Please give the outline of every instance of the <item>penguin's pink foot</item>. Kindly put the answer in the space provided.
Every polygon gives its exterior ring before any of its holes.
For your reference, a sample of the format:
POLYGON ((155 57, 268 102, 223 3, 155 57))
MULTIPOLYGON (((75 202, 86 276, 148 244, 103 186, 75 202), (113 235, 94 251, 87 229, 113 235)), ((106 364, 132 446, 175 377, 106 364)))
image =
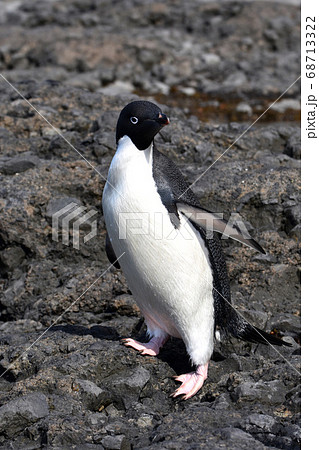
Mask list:
POLYGON ((131 347, 135 349, 141 353, 139 354, 146 355, 155 356, 159 354, 160 349, 164 344, 166 342, 167 338, 159 337, 154 337, 147 343, 142 343, 133 339, 130 338, 122 339, 123 344, 126 346, 131 347))
POLYGON ((182 382, 182 384, 170 397, 176 397, 180 395, 184 395, 183 400, 189 399, 198 392, 203 385, 204 382, 207 377, 208 367, 208 362, 207 364, 198 366, 195 372, 193 372, 174 377, 176 381, 182 382))

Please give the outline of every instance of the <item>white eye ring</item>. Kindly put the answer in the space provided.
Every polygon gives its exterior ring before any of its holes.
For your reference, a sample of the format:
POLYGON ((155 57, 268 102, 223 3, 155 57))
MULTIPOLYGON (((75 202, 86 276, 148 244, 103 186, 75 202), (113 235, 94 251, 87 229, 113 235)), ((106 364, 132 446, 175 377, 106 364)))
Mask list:
POLYGON ((130 118, 131 123, 135 125, 136 124, 138 123, 138 118, 134 116, 130 118))

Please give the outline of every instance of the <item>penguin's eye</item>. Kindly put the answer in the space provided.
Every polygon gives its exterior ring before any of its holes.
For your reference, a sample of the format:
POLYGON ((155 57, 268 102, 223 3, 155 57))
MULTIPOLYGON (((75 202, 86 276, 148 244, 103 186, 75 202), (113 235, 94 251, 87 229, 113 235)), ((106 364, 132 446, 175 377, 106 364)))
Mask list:
POLYGON ((134 116, 130 118, 131 123, 135 125, 136 124, 138 123, 138 118, 134 116))

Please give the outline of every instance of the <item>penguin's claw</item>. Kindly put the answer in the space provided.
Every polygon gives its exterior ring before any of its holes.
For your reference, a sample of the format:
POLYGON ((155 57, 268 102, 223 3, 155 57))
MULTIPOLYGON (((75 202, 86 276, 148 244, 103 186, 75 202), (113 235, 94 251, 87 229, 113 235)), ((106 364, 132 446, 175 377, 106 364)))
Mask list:
POLYGON ((185 400, 190 398, 198 392, 201 388, 207 376, 208 366, 208 362, 207 364, 198 366, 195 372, 173 377, 177 381, 182 382, 182 385, 170 396, 174 398, 180 395, 183 395, 182 399, 185 400))
POLYGON ((147 343, 142 343, 133 339, 129 338, 121 340, 125 346, 134 348, 136 350, 142 355, 156 356, 159 352, 159 349, 152 343, 151 342, 147 343))
POLYGON ((142 343, 131 338, 126 338, 121 340, 122 343, 126 346, 131 347, 138 351, 140 355, 145 355, 154 356, 158 355, 161 346, 162 346, 166 339, 165 340, 158 338, 153 338, 147 343, 142 343))
POLYGON ((173 377, 175 381, 180 381, 178 382, 184 383, 185 380, 186 382, 187 377, 191 375, 192 374, 182 374, 184 375, 175 376, 173 377))

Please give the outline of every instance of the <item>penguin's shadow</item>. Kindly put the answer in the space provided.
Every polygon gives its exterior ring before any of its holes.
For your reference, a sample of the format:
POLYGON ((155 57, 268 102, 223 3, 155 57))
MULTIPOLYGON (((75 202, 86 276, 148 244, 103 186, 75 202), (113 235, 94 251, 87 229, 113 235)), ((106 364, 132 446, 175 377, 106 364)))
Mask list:
POLYGON ((111 327, 96 325, 89 328, 79 325, 71 325, 67 324, 65 325, 58 325, 54 326, 49 330, 52 332, 62 331, 63 332, 72 335, 82 336, 89 335, 99 339, 104 339, 114 341, 120 340, 120 336, 115 328, 111 327))
POLYGON ((192 364, 187 353, 184 343, 181 339, 174 338, 170 338, 163 347, 160 352, 157 356, 158 359, 166 363, 174 370, 177 375, 190 372, 196 369, 192 364))
MULTIPOLYGON (((168 364, 177 375, 195 370, 195 367, 192 365, 186 350, 184 343, 181 339, 173 338, 171 337, 162 348, 157 356, 158 359, 168 364)), ((81 336, 90 335, 98 339, 116 341, 120 342, 121 339, 128 336, 120 336, 116 329, 112 327, 96 325, 89 328, 79 325, 71 325, 70 324, 53 326, 50 330, 52 332, 56 332, 60 331, 72 335, 81 336)), ((142 342, 147 342, 148 340, 142 320, 139 324, 139 330, 133 330, 132 337, 142 342)), ((220 361, 221 359, 225 359, 222 355, 214 352, 212 359, 215 361, 220 361)))
MULTIPOLYGON (((178 375, 191 372, 196 370, 196 366, 192 365, 184 343, 181 339, 170 337, 168 341, 164 344, 156 358, 168 364, 175 372, 178 375)), ((142 319, 135 329, 132 337, 136 339, 141 342, 147 342, 149 339, 147 335, 146 330, 145 323, 144 325, 142 319)), ((224 360, 226 358, 221 353, 214 351, 211 359, 216 362, 224 360)))
MULTIPOLYGON (((190 361, 184 344, 182 340, 171 337, 161 350, 157 358, 166 363, 174 370, 176 374, 186 373, 194 369, 190 361)), ((64 325, 58 325, 54 326, 50 329, 51 333, 60 331, 75 336, 81 336, 90 335, 98 339, 116 341, 120 342, 122 338, 128 337, 119 335, 119 334, 115 328, 106 326, 95 325, 89 328, 79 325, 73 325, 68 324, 64 325)), ((140 320, 137 325, 132 331, 131 337, 132 337, 142 342, 147 342, 148 338, 146 332, 146 328, 143 320, 140 320)))
MULTIPOLYGON (((174 370, 177 375, 195 370, 193 365, 192 365, 186 350, 184 343, 181 339, 170 337, 168 340, 160 350, 160 351, 156 358, 166 363, 174 370)), ((130 337, 131 337, 143 343, 149 342, 149 338, 147 334, 147 329, 143 318, 140 319, 133 329, 130 337)))
MULTIPOLYGON (((178 375, 196 370, 196 366, 192 365, 184 343, 181 339, 174 338, 170 338, 168 342, 164 346, 161 350, 157 358, 164 362, 166 362, 176 373, 178 375)), ((214 362, 220 361, 226 358, 218 352, 214 351, 214 352, 211 358, 214 362)))

